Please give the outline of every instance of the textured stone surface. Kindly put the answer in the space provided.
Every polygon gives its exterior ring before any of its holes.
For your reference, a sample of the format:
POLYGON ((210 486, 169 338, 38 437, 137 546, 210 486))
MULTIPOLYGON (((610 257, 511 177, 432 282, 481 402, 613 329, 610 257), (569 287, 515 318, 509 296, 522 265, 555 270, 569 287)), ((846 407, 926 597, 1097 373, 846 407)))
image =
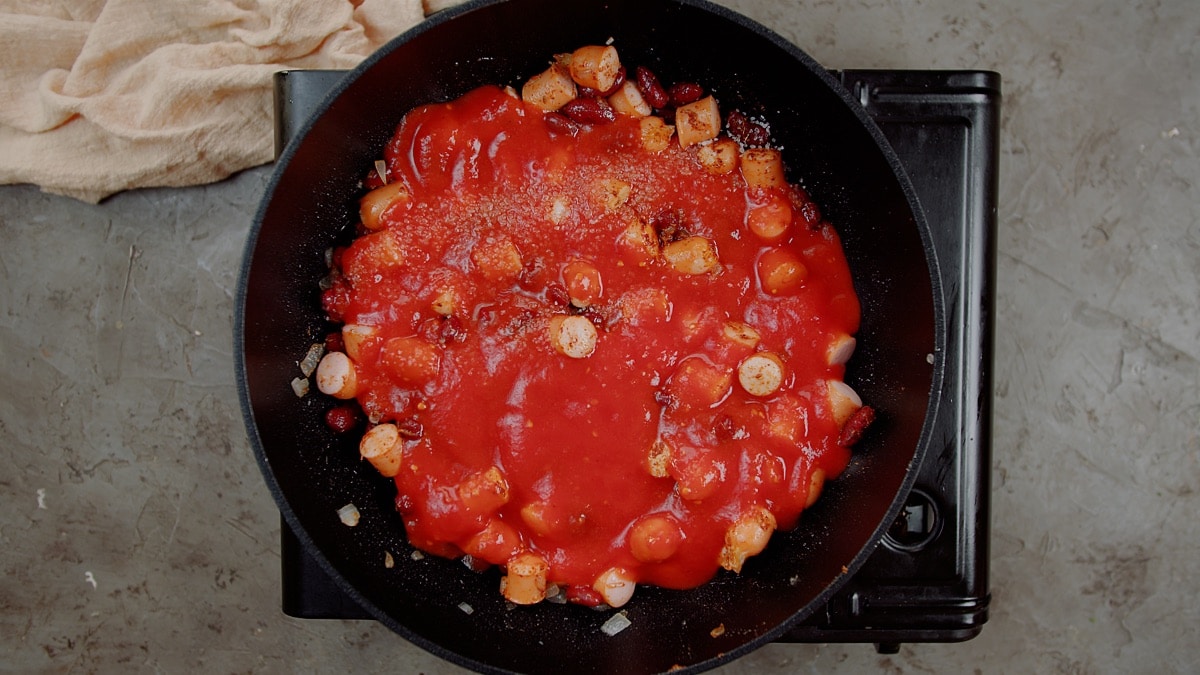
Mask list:
MULTIPOLYGON (((978 639, 957 645, 905 645, 898 655, 878 656, 869 645, 770 645, 719 672, 1187 672, 1200 660, 1197 644, 1200 528, 1200 243, 1197 136, 1200 126, 1200 15, 1192 0, 1153 2, 862 2, 742 0, 725 3, 773 28, 830 67, 976 68, 1000 71, 1004 78, 997 308, 991 618, 978 639)), ((130 192, 93 207, 18 186, 0 191, 0 669, 26 672, 205 671, 224 672, 461 672, 370 622, 288 620, 278 610, 278 519, 245 440, 232 378, 231 313, 241 248, 270 169, 259 167, 213 187, 130 192)))

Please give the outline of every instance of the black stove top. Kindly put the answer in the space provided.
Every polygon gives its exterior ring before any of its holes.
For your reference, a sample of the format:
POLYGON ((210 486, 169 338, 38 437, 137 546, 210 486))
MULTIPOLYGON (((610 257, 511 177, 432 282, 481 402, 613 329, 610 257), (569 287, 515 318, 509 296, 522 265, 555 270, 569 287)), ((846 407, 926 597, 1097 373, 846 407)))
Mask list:
MULTIPOLYGON (((929 221, 941 270, 948 326, 944 389, 929 449, 904 512, 860 571, 820 610, 780 639, 785 642, 872 642, 881 653, 895 653, 904 642, 952 642, 975 638, 986 621, 990 597, 988 588, 995 252, 1000 76, 988 71, 848 70, 833 72, 873 117, 903 162, 929 221)), ((281 544, 283 612, 296 618, 373 618, 341 592, 283 523, 281 544)), ((340 71, 288 71, 276 76, 276 150, 281 150, 344 72, 340 71)))

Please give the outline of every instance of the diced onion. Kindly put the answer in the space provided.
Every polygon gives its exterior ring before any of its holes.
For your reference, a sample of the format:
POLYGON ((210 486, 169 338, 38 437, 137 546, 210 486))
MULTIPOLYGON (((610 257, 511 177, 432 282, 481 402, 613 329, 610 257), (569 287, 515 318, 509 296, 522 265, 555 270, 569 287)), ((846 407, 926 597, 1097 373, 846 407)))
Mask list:
POLYGON ((394 568, 395 564, 394 558, 390 552, 385 551, 385 555, 384 564, 385 568, 390 569, 394 568))
POLYGON ((551 583, 547 587, 545 601, 555 604, 564 604, 568 602, 564 589, 556 584, 551 583))
POLYGON ((310 389, 310 381, 306 378, 296 377, 291 382, 291 386, 296 396, 301 398, 307 395, 310 389))
POLYGON ((600 630, 605 634, 609 636, 613 636, 629 627, 632 623, 627 617, 625 612, 618 612, 612 616, 601 626, 600 630))
POLYGON ((469 603, 463 602, 458 604, 458 608, 465 613, 469 615, 473 613, 474 611, 473 607, 469 603))
POLYGON ((337 513, 342 523, 350 527, 356 526, 360 519, 360 513, 354 504, 350 503, 338 509, 337 513))
POLYGON ((306 378, 311 376, 316 370, 325 351, 324 345, 320 343, 313 343, 310 347, 304 357, 299 364, 300 370, 306 378))

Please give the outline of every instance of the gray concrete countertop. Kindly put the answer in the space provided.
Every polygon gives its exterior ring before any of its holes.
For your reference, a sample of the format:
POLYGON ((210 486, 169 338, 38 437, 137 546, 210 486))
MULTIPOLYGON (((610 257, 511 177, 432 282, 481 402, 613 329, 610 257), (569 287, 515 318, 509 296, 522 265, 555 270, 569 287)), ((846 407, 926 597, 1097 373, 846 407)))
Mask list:
MULTIPOLYGON (((905 645, 898 655, 877 656, 869 645, 770 645, 718 672, 1196 672, 1200 581, 1200 226, 1197 221, 1200 114, 1200 14, 1193 0, 1032 2, 1019 0, 888 2, 729 0, 725 3, 773 28, 831 68, 988 68, 1004 75, 999 225, 990 620, 979 638, 962 644, 905 645)), ((248 447, 234 387, 231 318, 242 246, 271 168, 257 167, 214 186, 124 193, 94 207, 22 186, 0 188, 0 564, 0 670, 23 672, 462 672, 371 622, 292 620, 279 612, 278 515, 248 447)))

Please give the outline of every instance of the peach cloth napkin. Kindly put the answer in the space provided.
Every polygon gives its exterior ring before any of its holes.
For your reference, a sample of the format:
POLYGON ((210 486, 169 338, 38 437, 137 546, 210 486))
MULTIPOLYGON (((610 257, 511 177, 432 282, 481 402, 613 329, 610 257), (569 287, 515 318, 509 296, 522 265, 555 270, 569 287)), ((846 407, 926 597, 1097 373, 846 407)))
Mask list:
POLYGON ((273 160, 272 75, 279 70, 304 68, 349 69, 388 40, 421 21, 427 13, 458 3, 453 0, 62 0, 0 0, 0 184, 33 183, 45 190, 93 203, 130 187, 202 185, 273 160))

